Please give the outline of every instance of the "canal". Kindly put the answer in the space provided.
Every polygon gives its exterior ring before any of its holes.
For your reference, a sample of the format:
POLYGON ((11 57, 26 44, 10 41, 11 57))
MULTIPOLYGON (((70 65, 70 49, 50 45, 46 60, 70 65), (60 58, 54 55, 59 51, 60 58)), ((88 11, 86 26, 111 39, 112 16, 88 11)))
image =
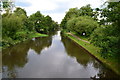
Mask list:
POLYGON ((113 71, 106 67, 101 63, 88 54, 88 52, 81 48, 72 41, 62 36, 61 37, 60 31, 57 31, 56 33, 47 37, 34 38, 18 44, 14 46, 7 49, 3 50, 2 58, 3 60, 2 64, 3 74, 2 73, 3 78, 116 78, 118 77, 113 71))

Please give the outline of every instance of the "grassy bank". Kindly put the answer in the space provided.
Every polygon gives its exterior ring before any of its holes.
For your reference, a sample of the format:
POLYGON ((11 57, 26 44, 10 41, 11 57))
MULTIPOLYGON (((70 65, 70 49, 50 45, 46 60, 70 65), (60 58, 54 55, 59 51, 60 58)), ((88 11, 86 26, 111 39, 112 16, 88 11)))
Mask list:
POLYGON ((47 37, 49 35, 38 33, 31 33, 29 36, 29 38, 40 37, 47 37))
POLYGON ((9 47, 12 46, 13 46, 17 44, 26 40, 31 39, 37 37, 47 37, 48 35, 35 32, 29 32, 26 31, 22 32, 18 32, 16 35, 16 39, 13 39, 9 37, 4 37, 2 40, 2 46, 0 48, 4 49, 9 47))
MULTIPOLYGON (((63 34, 66 36, 81 46, 85 49, 93 56, 101 62, 105 64, 106 66, 110 68, 115 72, 120 75, 120 70, 118 66, 120 66, 119 62, 118 64, 118 59, 109 57, 110 58, 105 59, 102 57, 101 56, 99 52, 100 52, 100 48, 95 46, 92 44, 85 42, 81 40, 79 40, 75 37, 69 34, 65 33, 63 34)), ((86 38, 85 40, 87 40, 86 38)))

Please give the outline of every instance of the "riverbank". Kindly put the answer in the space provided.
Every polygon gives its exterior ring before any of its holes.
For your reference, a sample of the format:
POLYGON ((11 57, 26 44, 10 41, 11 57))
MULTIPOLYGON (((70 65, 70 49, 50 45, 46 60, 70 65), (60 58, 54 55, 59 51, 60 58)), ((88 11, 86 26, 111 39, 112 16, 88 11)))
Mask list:
POLYGON ((80 46, 82 47, 90 53, 90 55, 91 55, 99 61, 105 64, 105 66, 109 67, 111 69, 119 75, 120 75, 120 69, 119 68, 120 64, 118 63, 118 59, 114 59, 109 57, 110 58, 105 59, 102 57, 101 56, 99 53, 100 52, 100 48, 97 47, 92 44, 88 43, 90 42, 86 40, 88 39, 82 40, 84 39, 81 39, 75 35, 71 33, 68 33, 64 32, 65 37, 66 36, 70 39, 76 43, 80 46))
POLYGON ((18 39, 17 40, 13 40, 9 38, 7 39, 2 39, 2 45, 4 46, 0 47, 1 49, 5 49, 11 46, 13 46, 19 43, 27 40, 30 39, 37 37, 47 37, 48 35, 47 34, 43 34, 35 32, 28 32, 30 33, 26 32, 21 32, 17 35, 21 34, 23 35, 20 35, 18 39))

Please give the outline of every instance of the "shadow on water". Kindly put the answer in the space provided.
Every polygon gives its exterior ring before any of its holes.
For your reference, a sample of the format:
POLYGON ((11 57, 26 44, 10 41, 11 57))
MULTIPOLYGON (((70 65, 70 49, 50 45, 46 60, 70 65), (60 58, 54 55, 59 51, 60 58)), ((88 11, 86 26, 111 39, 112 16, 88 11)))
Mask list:
POLYGON ((14 47, 13 47, 3 50, 2 59, 3 57, 3 65, 2 63, 3 67, 3 73, 5 69, 6 71, 6 67, 7 68, 9 72, 7 73, 9 74, 5 74, 7 75, 5 76, 10 75, 10 77, 16 77, 16 74, 14 69, 17 67, 22 67, 20 68, 24 67, 24 66, 28 61, 27 55, 29 54, 27 54, 30 49, 34 50, 37 54, 40 54, 42 49, 43 49, 50 46, 52 42, 52 39, 50 35, 49 37, 35 38, 34 38, 31 40, 26 41, 17 45, 14 47))
POLYGON ((21 43, 16 45, 16 46, 3 50, 2 59, 3 59, 3 63, 2 67, 3 71, 3 78, 116 78, 118 77, 116 74, 93 58, 83 49, 77 46, 75 43, 68 39, 60 35, 60 31, 53 33, 51 33, 49 37, 34 38, 21 43))
POLYGON ((105 65, 96 60, 85 50, 71 40, 64 36, 62 36, 62 40, 60 41, 62 41, 64 45, 68 55, 72 57, 75 57, 77 62, 82 65, 86 68, 88 68, 91 63, 92 65, 95 69, 99 69, 99 71, 95 76, 91 76, 92 79, 101 78, 110 78, 108 79, 113 78, 117 79, 120 77, 118 75, 111 70, 104 66, 105 65))

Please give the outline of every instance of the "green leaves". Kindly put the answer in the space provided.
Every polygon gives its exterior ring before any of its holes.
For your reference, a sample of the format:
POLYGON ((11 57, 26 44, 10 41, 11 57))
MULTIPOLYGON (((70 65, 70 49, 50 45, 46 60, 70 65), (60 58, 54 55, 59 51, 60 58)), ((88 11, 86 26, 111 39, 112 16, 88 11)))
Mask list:
POLYGON ((79 34, 82 35, 84 34, 82 33, 86 33, 86 36, 89 36, 96 27, 98 27, 98 23, 91 18, 92 17, 86 16, 81 16, 79 17, 70 19, 67 23, 67 27, 70 31, 74 31, 79 34))
POLYGON ((27 14, 25 10, 19 7, 18 6, 14 12, 15 15, 19 16, 23 15, 27 17, 27 14))
POLYGON ((97 46, 101 48, 101 54, 106 57, 108 57, 108 55, 114 56, 113 55, 115 56, 117 53, 118 48, 117 47, 119 39, 120 38, 114 35, 112 30, 110 30, 114 27, 110 25, 109 26, 105 26, 101 25, 101 26, 95 29, 90 37, 91 41, 91 43, 92 43, 97 46))
POLYGON ((5 34, 10 37, 14 37, 13 36, 21 27, 22 29, 22 23, 21 25, 22 21, 21 18, 14 15, 9 16, 11 17, 5 17, 2 19, 3 23, 2 21, 3 25, 3 32, 2 30, 3 34, 4 36, 5 34))
POLYGON ((58 27, 57 23, 54 22, 51 17, 47 15, 47 16, 42 15, 40 12, 41 11, 37 11, 36 13, 31 15, 29 18, 29 20, 33 22, 33 24, 35 31, 39 32, 40 33, 47 33, 47 34, 51 31, 55 30, 56 28, 57 27, 58 27))
POLYGON ((73 18, 76 18, 82 16, 91 16, 89 17, 95 16, 93 14, 93 10, 90 6, 89 4, 85 6, 84 6, 79 9, 77 8, 73 8, 69 9, 69 10, 66 14, 60 25, 63 29, 66 29, 67 27, 67 22, 73 18))
POLYGON ((2 34, 3 38, 2 36, 3 40, 2 39, 3 46, 10 45, 12 45, 20 41, 21 39, 21 41, 25 38, 27 37, 22 35, 24 34, 18 34, 18 32, 25 32, 25 28, 26 28, 25 22, 27 19, 27 17, 25 13, 26 13, 23 9, 19 8, 17 8, 14 13, 10 13, 8 12, 2 15, 2 32, 3 36, 2 34))
POLYGON ((107 6, 108 7, 106 7, 102 9, 101 10, 101 15, 103 19, 99 22, 102 23, 104 26, 101 25, 101 27, 97 28, 93 33, 91 36, 91 40, 93 44, 94 43, 97 47, 98 46, 102 48, 101 53, 102 54, 107 57, 110 55, 118 57, 119 55, 120 57, 120 45, 119 47, 120 43, 120 36, 119 38, 120 34, 120 14, 119 16, 120 12, 120 2, 109 2, 107 6), (104 55, 105 54, 107 55, 104 55))

